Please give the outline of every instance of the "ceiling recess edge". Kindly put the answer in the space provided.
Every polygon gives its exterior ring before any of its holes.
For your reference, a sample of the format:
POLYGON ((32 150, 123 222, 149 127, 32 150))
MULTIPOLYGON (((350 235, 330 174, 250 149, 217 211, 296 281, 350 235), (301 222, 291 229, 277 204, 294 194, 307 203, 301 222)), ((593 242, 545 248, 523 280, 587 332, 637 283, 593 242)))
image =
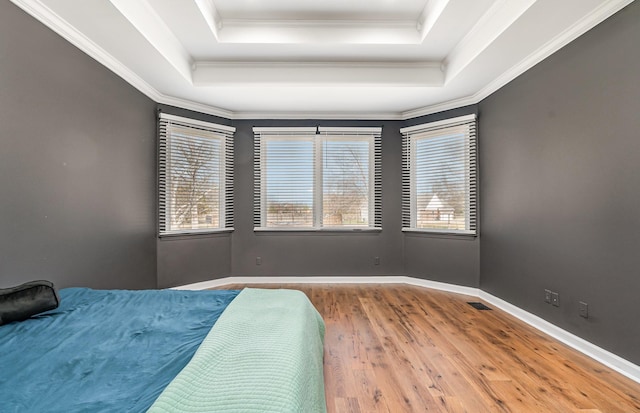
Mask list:
POLYGON ((17 6, 123 79, 139 91, 157 103, 170 105, 229 119, 356 119, 389 120, 404 120, 478 103, 532 67, 629 4, 635 0, 609 0, 590 13, 502 74, 475 94, 435 104, 399 112, 271 112, 235 111, 163 94, 156 89, 110 54, 81 33, 50 9, 39 0, 10 0, 17 6))

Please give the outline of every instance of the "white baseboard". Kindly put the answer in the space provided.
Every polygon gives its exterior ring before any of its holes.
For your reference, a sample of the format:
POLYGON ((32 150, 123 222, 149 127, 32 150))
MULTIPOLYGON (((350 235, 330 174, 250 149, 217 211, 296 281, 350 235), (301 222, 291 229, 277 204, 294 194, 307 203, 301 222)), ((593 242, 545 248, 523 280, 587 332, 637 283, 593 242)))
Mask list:
POLYGON ((579 337, 537 316, 501 299, 483 291, 480 291, 479 299, 480 298, 521 320, 540 331, 556 339, 561 342, 635 381, 640 383, 640 366, 618 356, 579 337))
POLYGON ((587 341, 549 322, 516 306, 477 288, 456 285, 404 276, 367 276, 333 277, 329 276, 319 277, 265 277, 255 276, 243 277, 228 277, 171 288, 178 290, 200 290, 232 284, 320 284, 407 284, 465 295, 482 299, 530 325, 531 326, 627 377, 640 384, 640 366, 618 356, 587 341))
POLYGON ((478 297, 480 290, 476 288, 451 284, 440 282, 421 279, 406 276, 401 277, 404 283, 417 286, 433 289, 449 292, 466 295, 473 297, 478 297))
POLYGON ((301 283, 308 284, 312 283, 315 284, 325 283, 330 284, 351 284, 374 283, 406 283, 401 279, 409 277, 393 276, 365 277, 349 276, 349 277, 314 276, 305 277, 287 276, 271 276, 267 277, 257 276, 234 276, 196 283, 172 288, 179 290, 198 290, 222 286, 232 284, 289 284, 301 283))

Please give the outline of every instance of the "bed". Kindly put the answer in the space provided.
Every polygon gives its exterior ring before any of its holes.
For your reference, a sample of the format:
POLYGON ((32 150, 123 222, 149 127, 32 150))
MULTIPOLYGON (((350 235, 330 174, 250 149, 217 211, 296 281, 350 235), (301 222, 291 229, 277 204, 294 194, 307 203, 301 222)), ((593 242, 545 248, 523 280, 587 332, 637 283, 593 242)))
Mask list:
POLYGON ((324 325, 320 316, 303 293, 293 290, 189 291, 167 290, 129 291, 71 288, 60 290, 61 303, 58 308, 27 320, 0 326, 0 398, 4 412, 326 412, 322 365, 324 325))

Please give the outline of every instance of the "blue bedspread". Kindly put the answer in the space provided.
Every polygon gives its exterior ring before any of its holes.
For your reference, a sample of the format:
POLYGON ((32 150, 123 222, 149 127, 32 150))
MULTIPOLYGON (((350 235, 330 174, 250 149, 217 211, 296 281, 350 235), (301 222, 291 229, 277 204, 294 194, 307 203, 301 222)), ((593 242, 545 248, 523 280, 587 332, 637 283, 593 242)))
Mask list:
POLYGON ((237 295, 239 291, 175 291, 171 290, 143 291, 96 290, 72 288, 60 290, 61 303, 59 308, 29 320, 0 326, 0 411, 8 412, 145 412, 162 391, 189 361, 202 341, 225 308, 237 295))

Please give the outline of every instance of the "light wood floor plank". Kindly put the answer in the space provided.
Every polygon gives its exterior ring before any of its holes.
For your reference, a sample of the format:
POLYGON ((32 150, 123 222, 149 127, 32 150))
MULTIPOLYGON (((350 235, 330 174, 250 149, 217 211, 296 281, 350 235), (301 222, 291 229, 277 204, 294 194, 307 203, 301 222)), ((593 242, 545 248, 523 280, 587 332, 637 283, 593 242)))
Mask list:
MULTIPOLYGON (((281 285, 250 285, 261 288, 290 288, 304 291, 324 318, 327 329, 325 340, 325 387, 328 411, 332 413, 417 412, 483 413, 488 412, 578 412, 591 413, 640 412, 640 385, 529 326, 499 309, 480 312, 466 303, 478 298, 404 285, 289 284, 281 285)), ((244 285, 224 286, 236 290, 244 285)))

